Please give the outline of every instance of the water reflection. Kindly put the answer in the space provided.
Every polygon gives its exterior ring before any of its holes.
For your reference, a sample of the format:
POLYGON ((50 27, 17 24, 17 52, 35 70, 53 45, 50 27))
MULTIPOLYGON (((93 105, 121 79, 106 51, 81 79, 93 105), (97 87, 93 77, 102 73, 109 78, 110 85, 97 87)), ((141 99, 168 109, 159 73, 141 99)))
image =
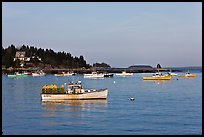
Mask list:
POLYGON ((102 108, 107 107, 107 100, 103 99, 99 100, 74 100, 58 101, 50 101, 42 102, 41 104, 43 109, 48 110, 53 110, 51 111, 60 110, 77 111, 86 110, 90 110, 91 108, 102 107, 102 108))
POLYGON ((46 122, 40 123, 44 126, 48 126, 50 127, 55 126, 59 126, 66 127, 72 125, 81 126, 85 124, 84 119, 86 122, 86 119, 92 120, 96 118, 105 119, 104 112, 106 112, 107 108, 107 100, 103 99, 105 100, 72 100, 52 102, 42 102, 41 105, 44 111, 43 110, 42 117, 47 120, 44 121, 46 122))
POLYGON ((165 84, 171 82, 168 80, 148 80, 143 82, 151 82, 157 84, 165 84))

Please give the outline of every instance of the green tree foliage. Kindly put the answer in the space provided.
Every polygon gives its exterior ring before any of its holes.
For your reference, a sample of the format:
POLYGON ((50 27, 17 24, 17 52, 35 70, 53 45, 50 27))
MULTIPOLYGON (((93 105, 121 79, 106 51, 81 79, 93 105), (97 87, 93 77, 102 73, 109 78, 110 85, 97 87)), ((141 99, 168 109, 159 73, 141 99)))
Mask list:
POLYGON ((157 64, 157 68, 162 68, 160 64, 157 64))
POLYGON ((15 64, 13 60, 15 56, 16 51, 14 46, 12 45, 10 46, 6 49, 5 50, 2 46, 2 65, 5 65, 7 68, 15 65, 15 64))
POLYGON ((21 61, 18 59, 17 59, 14 64, 14 67, 19 68, 20 66, 21 61))
POLYGON ((79 57, 73 57, 70 53, 60 52, 55 52, 51 49, 45 49, 45 50, 41 48, 38 49, 38 48, 31 46, 29 48, 28 44, 27 46, 23 45, 23 46, 17 49, 14 45, 12 45, 7 48, 4 49, 2 45, 2 65, 4 65, 8 68, 9 67, 18 67, 19 65, 19 60, 14 61, 16 51, 25 51, 25 56, 31 58, 30 63, 34 63, 34 64, 38 65, 38 63, 41 63, 45 65, 47 64, 57 68, 61 67, 66 68, 83 68, 81 67, 89 68, 90 66, 90 65, 85 63, 87 62, 85 61, 83 56, 82 55, 79 57), (41 58, 41 60, 38 59, 41 58))

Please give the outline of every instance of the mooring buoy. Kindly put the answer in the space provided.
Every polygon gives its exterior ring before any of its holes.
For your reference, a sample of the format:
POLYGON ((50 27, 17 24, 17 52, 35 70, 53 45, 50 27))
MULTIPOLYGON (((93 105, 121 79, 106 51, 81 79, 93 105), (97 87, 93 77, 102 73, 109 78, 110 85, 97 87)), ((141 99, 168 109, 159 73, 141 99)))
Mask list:
POLYGON ((131 97, 130 99, 131 101, 135 100, 135 98, 131 97))

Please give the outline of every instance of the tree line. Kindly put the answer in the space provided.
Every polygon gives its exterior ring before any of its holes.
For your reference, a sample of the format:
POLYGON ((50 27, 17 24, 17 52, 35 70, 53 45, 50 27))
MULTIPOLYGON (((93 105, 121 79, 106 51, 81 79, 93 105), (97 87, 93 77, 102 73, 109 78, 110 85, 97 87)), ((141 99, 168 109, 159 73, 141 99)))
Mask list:
POLYGON ((17 48, 13 45, 8 46, 10 47, 4 49, 2 45, 2 66, 3 64, 6 68, 11 67, 19 67, 20 60, 16 60, 14 61, 15 56, 17 51, 24 51, 25 53, 25 57, 31 57, 29 63, 32 63, 36 65, 43 64, 48 64, 52 66, 53 67, 60 68, 58 67, 65 68, 84 68, 82 67, 88 68, 92 66, 88 64, 87 65, 86 61, 82 55, 81 55, 78 57, 73 57, 70 53, 62 52, 55 52, 51 49, 45 49, 39 48, 32 46, 29 47, 28 45, 26 46, 24 45, 19 48, 17 48), (40 58, 41 58, 41 60, 37 59, 40 58))
MULTIPOLYGON (((89 64, 86 63, 86 61, 82 55, 81 55, 78 57, 73 57, 70 53, 62 52, 55 52, 51 49, 45 49, 39 48, 32 46, 26 46, 24 45, 19 48, 16 48, 12 43, 9 47, 4 49, 2 45, 2 66, 3 64, 6 68, 13 67, 20 67, 20 60, 16 60, 14 61, 15 56, 17 51, 24 51, 25 53, 25 57, 30 57, 30 59, 29 63, 35 64, 33 65, 35 66, 39 66, 39 64, 47 65, 51 65, 53 69, 54 68, 66 68, 70 69, 75 68, 82 68, 99 67, 110 68, 111 66, 103 62, 104 63, 94 63, 93 66, 89 64), (40 61, 38 58, 38 57, 42 59, 40 61)), ((25 62, 25 66, 23 67, 28 67, 25 62)))

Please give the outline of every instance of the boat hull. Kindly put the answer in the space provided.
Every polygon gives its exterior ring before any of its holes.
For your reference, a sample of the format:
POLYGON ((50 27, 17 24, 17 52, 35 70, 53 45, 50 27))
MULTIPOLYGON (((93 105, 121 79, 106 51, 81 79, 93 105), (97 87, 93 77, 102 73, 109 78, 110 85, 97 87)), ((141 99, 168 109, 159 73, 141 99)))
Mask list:
POLYGON ((104 74, 104 77, 113 77, 113 74, 104 74))
POLYGON ((171 76, 178 76, 178 74, 174 73, 170 73, 171 76))
POLYGON ((118 76, 133 76, 133 74, 115 74, 118 76))
POLYGON ((108 94, 108 90, 106 89, 102 89, 104 90, 100 90, 91 92, 87 92, 79 94, 73 94, 69 93, 61 94, 41 94, 41 97, 42 101, 52 101, 67 100, 78 100, 93 99, 106 99, 108 94))
POLYGON ((8 75, 9 78, 15 78, 17 76, 15 75, 8 75))
POLYGON ((118 73, 115 75, 120 76, 133 76, 133 73, 121 72, 123 73, 118 73))
POLYGON ((65 76, 62 74, 54 74, 54 76, 65 76))
POLYGON ((9 78, 21 78, 29 76, 26 74, 19 74, 17 75, 8 75, 9 78))
POLYGON ((103 74, 91 75, 93 74, 88 75, 90 74, 84 74, 84 78, 104 78, 104 75, 103 74))
POLYGON ((171 76, 164 76, 162 77, 143 77, 143 80, 171 80, 171 76))
POLYGON ((76 74, 73 73, 67 73, 63 74, 54 74, 54 76, 72 76, 76 74))
POLYGON ((32 76, 45 76, 45 74, 40 74, 32 73, 32 76))
POLYGON ((179 75, 179 77, 188 78, 192 78, 196 77, 196 74, 190 74, 188 75, 179 75))
POLYGON ((73 76, 75 74, 65 74, 62 76, 73 76))

